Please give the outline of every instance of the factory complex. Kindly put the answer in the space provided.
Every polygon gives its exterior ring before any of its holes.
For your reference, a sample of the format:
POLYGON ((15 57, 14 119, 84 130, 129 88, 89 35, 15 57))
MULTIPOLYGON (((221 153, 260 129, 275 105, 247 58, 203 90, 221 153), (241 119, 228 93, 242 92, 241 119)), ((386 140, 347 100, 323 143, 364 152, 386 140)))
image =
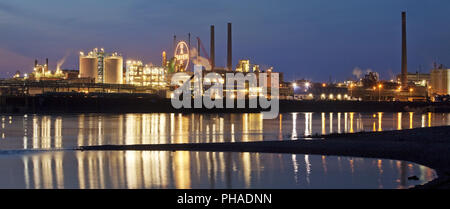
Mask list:
MULTIPOLYGON (((81 51, 79 55, 79 70, 62 70, 58 64, 56 70, 49 70, 48 58, 44 64, 39 64, 36 59, 32 73, 16 73, 13 78, 0 80, 0 95, 37 95, 49 92, 102 93, 141 93, 154 94, 164 98, 171 98, 175 89, 179 88, 182 84, 174 84, 170 81, 176 73, 183 72, 186 80, 193 82, 194 69, 201 69, 204 77, 207 73, 213 72, 218 74, 223 78, 209 81, 206 77, 204 81, 226 84, 225 76, 230 73, 235 74, 242 74, 255 73, 259 83, 259 74, 264 72, 267 76, 267 82, 264 82, 269 92, 272 87, 270 80, 271 74, 278 74, 280 84, 276 87, 279 91, 279 99, 286 100, 343 100, 366 101, 448 101, 450 92, 450 70, 443 65, 434 64, 429 73, 417 72, 408 74, 407 65, 406 13, 402 11, 402 21, 401 72, 395 79, 387 80, 381 80, 377 72, 369 72, 355 80, 350 80, 339 82, 316 82, 304 79, 287 82, 284 81, 283 73, 275 71, 273 67, 262 69, 260 65, 251 63, 248 59, 238 60, 237 64, 233 69, 232 58, 232 23, 227 23, 227 48, 226 67, 215 66, 215 29, 213 24, 210 28, 210 39, 209 52, 207 52, 200 38, 196 36, 196 46, 191 46, 191 36, 189 32, 187 40, 178 40, 174 35, 172 52, 162 51, 161 56, 161 61, 160 65, 146 64, 141 60, 124 60, 122 55, 117 52, 108 52, 103 48, 95 48, 85 53, 81 51)), ((246 95, 261 95, 262 89, 249 87, 247 84, 244 88, 232 90, 235 96, 240 91, 244 91, 246 95)), ((224 95, 218 97, 223 99, 224 95)))
MULTIPOLYGON (((117 52, 108 52, 103 48, 95 48, 88 52, 79 51, 79 70, 63 70, 58 67, 53 71, 49 69, 48 58, 44 64, 40 64, 35 60, 33 71, 29 73, 16 73, 13 78, 0 80, 0 95, 34 95, 59 92, 97 93, 141 93, 156 94, 164 98, 170 98, 174 90, 180 86, 171 84, 172 76, 180 71, 186 74, 186 80, 192 80, 194 68, 203 70, 203 75, 212 72, 216 73, 225 78, 226 73, 240 73, 244 74, 252 72, 258 74, 264 72, 270 77, 274 73, 278 74, 279 80, 280 99, 292 99, 293 91, 289 84, 283 81, 282 73, 274 72, 273 67, 261 71, 259 65, 251 65, 249 60, 240 60, 234 71, 232 65, 232 44, 231 23, 228 23, 227 54, 227 67, 219 67, 215 65, 215 42, 214 25, 211 26, 210 47, 209 55, 205 50, 202 41, 197 36, 197 48, 191 47, 190 32, 187 40, 177 40, 175 35, 173 41, 173 53, 162 52, 161 65, 146 64, 141 60, 124 60, 122 55, 117 52)), ((236 91, 245 91, 247 95, 253 92, 261 92, 261 89, 246 88, 242 89, 236 89, 236 91)), ((209 82, 218 82, 225 84, 224 78, 209 82)), ((271 89, 270 78, 267 87, 271 89)))

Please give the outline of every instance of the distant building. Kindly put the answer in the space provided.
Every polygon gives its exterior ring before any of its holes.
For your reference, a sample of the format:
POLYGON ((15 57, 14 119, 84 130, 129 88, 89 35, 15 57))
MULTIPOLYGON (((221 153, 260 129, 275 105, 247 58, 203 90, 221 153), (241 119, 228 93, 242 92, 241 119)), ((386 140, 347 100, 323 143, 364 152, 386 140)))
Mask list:
POLYGON ((128 60, 126 63, 126 74, 125 79, 127 84, 137 85, 138 86, 149 86, 162 87, 166 86, 166 71, 164 67, 156 66, 150 66, 146 64, 145 65, 139 60, 128 60))
POLYGON ((238 64, 236 68, 236 72, 249 72, 250 70, 250 61, 248 60, 239 60, 238 64))
MULTIPOLYGON (((431 75, 428 73, 421 73, 417 72, 415 73, 408 73, 407 76, 407 83, 409 84, 413 84, 417 86, 427 86, 430 84, 431 80, 431 75)), ((397 80, 400 81, 401 75, 397 75, 397 80)))
POLYGON ((432 69, 431 72, 431 77, 430 88, 431 94, 440 95, 449 95, 450 93, 450 69, 448 69, 441 65, 439 68, 432 69))
POLYGON ((335 84, 317 83, 313 83, 308 91, 308 95, 313 94, 310 96, 317 100, 346 100, 350 99, 349 95, 348 94, 348 88, 344 86, 340 86, 335 84))
POLYGON ((239 60, 239 61, 236 67, 236 72, 261 72, 260 67, 260 65, 254 64, 252 65, 249 60, 239 60))

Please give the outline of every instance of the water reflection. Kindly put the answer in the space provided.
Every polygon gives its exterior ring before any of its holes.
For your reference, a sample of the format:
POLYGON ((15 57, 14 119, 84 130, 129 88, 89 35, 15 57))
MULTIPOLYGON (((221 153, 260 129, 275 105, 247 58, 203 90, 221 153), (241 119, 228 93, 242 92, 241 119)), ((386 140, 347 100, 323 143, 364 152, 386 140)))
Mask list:
POLYGON ((395 130, 446 125, 450 125, 450 114, 433 113, 417 114, 412 112, 400 113, 385 113, 381 112, 373 113, 340 112, 334 113, 292 113, 280 114, 278 118, 271 120, 263 120, 261 114, 252 113, 244 114, 168 114, 164 113, 146 114, 91 114, 69 115, 2 115, 1 135, 6 137, 0 141, 0 149, 39 149, 70 148, 77 146, 107 144, 145 144, 201 142, 226 142, 300 139, 305 136, 320 134, 356 132, 363 131, 374 131, 395 130))
POLYGON ((145 188, 406 188, 432 180, 436 175, 432 169, 411 163, 402 161, 362 158, 308 155, 268 154, 249 153, 193 152, 121 151, 99 152, 89 151, 85 152, 51 152, 19 156, 0 157, 0 165, 4 166, 11 161, 15 163, 6 171, 0 170, 0 188, 39 188, 43 189, 62 188, 100 189, 105 188, 126 188, 130 189, 145 188), (415 175, 419 177, 420 181, 408 181, 407 176, 415 175))

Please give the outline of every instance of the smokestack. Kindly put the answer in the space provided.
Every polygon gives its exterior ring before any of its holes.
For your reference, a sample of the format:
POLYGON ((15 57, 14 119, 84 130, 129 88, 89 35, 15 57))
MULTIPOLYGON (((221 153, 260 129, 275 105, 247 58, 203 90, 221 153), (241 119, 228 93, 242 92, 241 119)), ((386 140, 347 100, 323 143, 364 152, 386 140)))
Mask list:
POLYGON ((189 50, 191 46, 190 43, 191 45, 191 35, 192 34, 188 33, 188 46, 189 50))
POLYGON ((211 25, 210 34, 210 58, 211 66, 211 70, 214 70, 215 66, 215 48, 214 31, 214 25, 211 25))
POLYGON ((35 63, 34 66, 36 67, 38 63, 38 61, 39 60, 35 59, 35 63))
POLYGON ((232 71, 232 38, 231 23, 228 23, 228 30, 227 53, 227 66, 228 70, 232 71))
POLYGON ((201 56, 200 53, 200 40, 197 36, 197 56, 201 56))
POLYGON ((48 62, 48 58, 46 58, 46 67, 45 68, 47 72, 49 67, 48 62))
POLYGON ((404 89, 405 88, 407 87, 407 55, 406 36, 406 12, 403 11, 402 14, 402 54, 401 73, 401 83, 404 89))

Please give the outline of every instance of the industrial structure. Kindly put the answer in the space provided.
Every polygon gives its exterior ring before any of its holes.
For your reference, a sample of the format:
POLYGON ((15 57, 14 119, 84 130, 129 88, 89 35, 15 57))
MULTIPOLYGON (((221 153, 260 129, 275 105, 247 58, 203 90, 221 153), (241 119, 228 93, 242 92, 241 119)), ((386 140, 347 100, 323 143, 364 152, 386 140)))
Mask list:
POLYGON ((406 12, 403 11, 401 14, 402 14, 402 51, 401 70, 401 80, 402 90, 406 89, 408 87, 407 78, 407 54, 406 35, 406 12))
MULTIPOLYGON (((21 76, 20 72, 16 73, 11 81, 3 81, 3 85, 10 85, 17 89, 2 89, 2 93, 21 92, 25 94, 37 94, 49 91, 101 92, 156 93, 167 97, 180 85, 170 85, 171 77, 178 72, 184 72, 187 79, 193 80, 193 69, 203 69, 203 75, 210 72, 218 73, 223 78, 229 73, 241 73, 245 75, 249 73, 256 73, 258 80, 261 73, 266 73, 268 78, 273 74, 278 74, 280 99, 323 100, 347 100, 396 101, 425 101, 437 95, 450 95, 450 70, 442 65, 434 67, 430 73, 408 73, 407 64, 406 19, 406 13, 402 11, 401 16, 401 71, 396 80, 384 81, 379 79, 378 74, 374 72, 369 72, 358 80, 335 83, 314 82, 310 80, 299 80, 287 83, 283 81, 283 73, 275 71, 273 67, 262 69, 259 64, 254 64, 248 59, 240 59, 233 70, 232 55, 232 23, 227 23, 227 41, 226 64, 222 67, 215 62, 215 25, 210 26, 209 54, 198 36, 197 39, 197 55, 190 45, 191 33, 188 33, 188 40, 177 39, 176 35, 173 36, 173 51, 162 51, 161 56, 161 65, 144 64, 142 60, 128 59, 125 64, 122 56, 117 53, 106 53, 103 48, 95 48, 88 53, 80 52, 79 59, 79 70, 63 70, 58 67, 54 72, 49 69, 47 58, 45 64, 39 64, 35 61, 32 73, 26 73, 21 76), (25 87, 15 83, 26 79, 25 87), (201 58, 204 62, 198 62, 201 58)), ((245 88, 246 95, 261 91, 259 89, 245 88)), ((269 78, 266 87, 273 88, 269 78)), ((220 83, 225 84, 225 79, 219 79, 220 83)))
POLYGON ((116 53, 113 54, 104 58, 104 64, 103 79, 103 83, 114 84, 122 84, 123 82, 123 58, 116 53))
POLYGON ((103 48, 99 50, 96 48, 89 52, 85 56, 84 52, 80 52, 79 61, 79 78, 89 78, 94 79, 96 83, 100 83, 123 84, 123 57, 116 52, 111 54, 106 54, 103 48))
POLYGON ((158 66, 150 66, 146 64, 144 65, 142 61, 138 60, 127 60, 126 67, 126 83, 139 86, 149 86, 157 88, 161 88, 166 87, 167 83, 166 76, 166 71, 164 67, 158 66))

